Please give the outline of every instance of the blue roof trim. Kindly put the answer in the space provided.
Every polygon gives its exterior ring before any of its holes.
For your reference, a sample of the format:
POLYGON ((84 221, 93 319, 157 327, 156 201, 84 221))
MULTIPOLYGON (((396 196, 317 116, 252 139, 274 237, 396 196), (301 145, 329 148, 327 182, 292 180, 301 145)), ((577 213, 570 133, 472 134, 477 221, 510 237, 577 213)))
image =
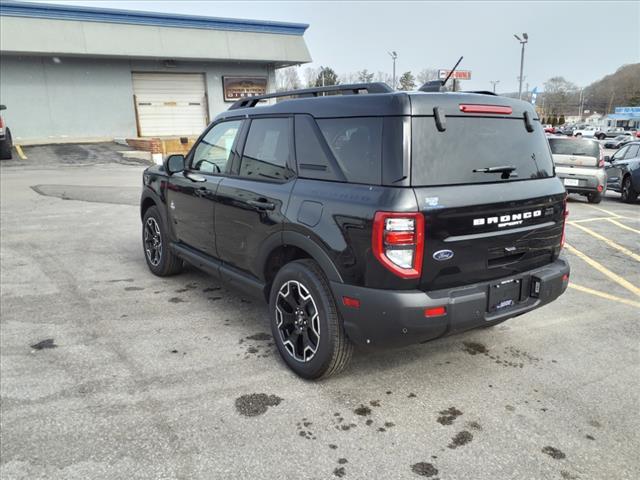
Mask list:
POLYGON ((5 16, 55 19, 155 26, 220 30, 265 33, 296 35, 302 36, 309 25, 305 24, 255 20, 236 19, 166 13, 84 7, 9 1, 1 1, 0 6, 0 15, 5 16))

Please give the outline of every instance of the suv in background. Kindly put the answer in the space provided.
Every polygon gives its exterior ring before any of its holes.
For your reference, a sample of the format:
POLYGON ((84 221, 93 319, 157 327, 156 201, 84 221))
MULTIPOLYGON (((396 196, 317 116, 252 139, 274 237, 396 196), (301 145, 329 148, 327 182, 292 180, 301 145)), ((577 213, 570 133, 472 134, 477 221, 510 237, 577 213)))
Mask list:
MULTIPOLYGON (((11 133, 9 129, 4 122, 4 118, 0 114, 0 159, 12 159, 12 150, 13 146, 11 133)), ((7 106, 3 105, 0 105, 0 111, 5 110, 7 106)))
POLYGON ((479 327, 489 327, 552 302, 568 288, 569 264, 561 257, 566 213, 566 191, 556 176, 545 134, 530 103, 489 94, 425 92, 394 92, 384 84, 356 84, 285 92, 241 99, 215 118, 186 156, 173 155, 144 171, 141 207, 143 252, 150 271, 162 277, 180 272, 184 260, 268 302, 270 327, 277 347, 286 364, 300 376, 313 379, 336 373, 348 363, 354 344, 371 347, 408 345, 479 327), (262 107, 258 102, 275 97, 298 97, 262 107))
POLYGON ((562 181, 568 193, 577 193, 587 196, 589 203, 600 203, 606 187, 606 174, 604 168, 604 153, 601 145, 596 140, 571 137, 549 137, 548 139, 556 168, 556 174, 562 181))
POLYGON ((640 192, 640 141, 634 141, 626 145, 614 153, 611 158, 605 156, 605 162, 607 178, 607 187, 613 191, 621 193, 621 200, 627 203, 634 203, 637 199, 640 192))

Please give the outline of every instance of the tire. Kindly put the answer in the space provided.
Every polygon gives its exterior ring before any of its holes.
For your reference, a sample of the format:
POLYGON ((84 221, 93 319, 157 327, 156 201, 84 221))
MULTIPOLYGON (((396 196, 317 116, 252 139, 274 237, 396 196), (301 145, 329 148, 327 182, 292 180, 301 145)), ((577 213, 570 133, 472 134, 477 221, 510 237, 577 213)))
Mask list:
POLYGON ((5 141, 0 142, 0 159, 5 160, 12 159, 12 149, 13 145, 12 140, 11 133, 8 128, 6 131, 5 141))
POLYGON ((142 236, 143 252, 148 266, 152 273, 158 276, 162 277, 174 275, 180 272, 183 266, 182 260, 173 253, 169 246, 167 231, 157 206, 153 206, 146 210, 143 218, 142 229, 142 236))
POLYGON ((638 192, 634 189, 631 180, 631 176, 627 175, 623 180, 621 192, 621 198, 623 202, 628 203, 633 203, 637 200, 638 196, 638 192))
POLYGON ((602 199, 602 194, 598 192, 592 192, 587 194, 587 198, 589 203, 597 204, 601 203, 602 199))
POLYGON ((346 334, 332 294, 325 276, 314 260, 304 259, 288 263, 278 271, 271 288, 269 306, 269 312, 272 334, 282 359, 298 375, 306 379, 318 379, 336 374, 345 368, 352 356, 353 346, 346 334))
POLYGON ((604 140, 606 137, 606 135, 602 134, 601 134, 596 137, 600 140, 604 140))
POLYGON ((573 136, 578 137, 582 137, 582 134, 581 133, 577 133, 573 136))

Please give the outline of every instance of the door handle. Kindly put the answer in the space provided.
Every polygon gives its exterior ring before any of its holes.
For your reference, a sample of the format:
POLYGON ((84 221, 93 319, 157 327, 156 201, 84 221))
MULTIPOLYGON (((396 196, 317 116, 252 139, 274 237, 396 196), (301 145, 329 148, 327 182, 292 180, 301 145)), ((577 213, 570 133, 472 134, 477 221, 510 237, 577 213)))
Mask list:
POLYGON ((250 205, 262 210, 274 210, 275 208, 275 204, 264 199, 265 200, 249 200, 246 202, 250 205))
POLYGON ((186 173, 184 176, 190 180, 194 182, 206 182, 206 177, 202 176, 202 175, 190 173, 186 173))

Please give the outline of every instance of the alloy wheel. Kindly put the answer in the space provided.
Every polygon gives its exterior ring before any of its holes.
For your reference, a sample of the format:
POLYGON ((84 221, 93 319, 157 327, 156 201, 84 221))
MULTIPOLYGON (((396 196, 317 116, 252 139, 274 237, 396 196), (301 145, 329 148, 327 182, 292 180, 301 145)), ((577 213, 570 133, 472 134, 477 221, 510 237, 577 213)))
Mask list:
POLYGON ((289 280, 282 285, 277 295, 275 311, 277 329, 284 346, 291 357, 300 362, 308 362, 315 356, 320 342, 320 322, 318 308, 309 290, 302 284, 295 280, 289 280))
POLYGON ((151 265, 155 267, 158 266, 161 260, 162 252, 162 239, 159 225, 154 217, 149 217, 145 223, 144 234, 144 242, 146 255, 151 265))

